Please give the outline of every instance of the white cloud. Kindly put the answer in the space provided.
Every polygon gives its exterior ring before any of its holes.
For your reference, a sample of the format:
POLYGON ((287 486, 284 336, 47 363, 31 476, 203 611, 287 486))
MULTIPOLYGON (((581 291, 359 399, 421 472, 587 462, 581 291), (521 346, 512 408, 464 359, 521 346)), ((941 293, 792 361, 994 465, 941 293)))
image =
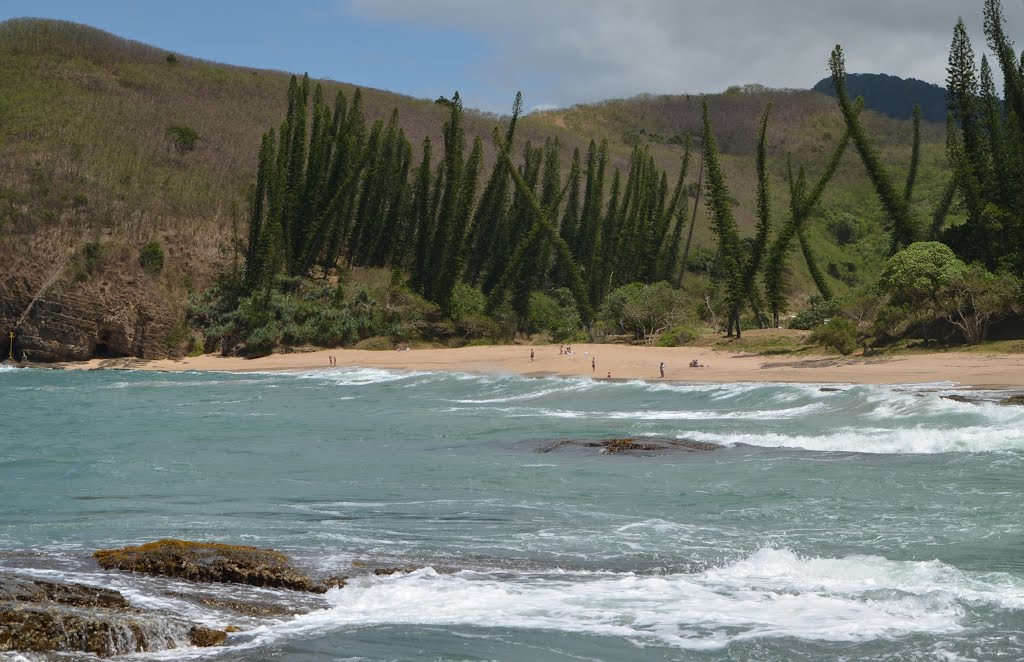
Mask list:
MULTIPOLYGON (((986 50, 980 31, 982 3, 953 0, 636 0, 520 0, 515 3, 499 0, 349 0, 348 11, 368 18, 457 29, 483 37, 494 51, 473 69, 482 87, 510 96, 510 90, 522 89, 526 98, 560 106, 642 93, 695 93, 720 91, 733 84, 758 83, 776 87, 808 87, 828 74, 827 61, 833 45, 842 43, 850 72, 881 72, 943 83, 947 53, 957 15, 964 15, 978 54, 986 50)), ((1003 0, 1011 35, 1024 29, 1024 0, 1003 0)))

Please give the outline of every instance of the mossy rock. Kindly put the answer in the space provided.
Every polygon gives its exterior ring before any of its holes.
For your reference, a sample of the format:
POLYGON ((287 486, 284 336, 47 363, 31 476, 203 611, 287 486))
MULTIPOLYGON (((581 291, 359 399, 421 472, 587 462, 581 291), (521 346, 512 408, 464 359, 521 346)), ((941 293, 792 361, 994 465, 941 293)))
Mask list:
POLYGON ((172 577, 200 582, 240 583, 255 586, 321 593, 327 589, 292 567, 287 556, 274 550, 244 546, 165 539, 141 545, 94 552, 94 557, 102 568, 172 577))

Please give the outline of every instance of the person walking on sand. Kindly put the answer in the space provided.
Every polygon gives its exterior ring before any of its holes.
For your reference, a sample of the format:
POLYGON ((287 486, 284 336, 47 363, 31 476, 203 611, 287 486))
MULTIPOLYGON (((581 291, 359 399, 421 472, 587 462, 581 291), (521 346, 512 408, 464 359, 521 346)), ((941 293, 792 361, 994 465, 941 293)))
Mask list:
POLYGON ((533 362, 534 362, 534 356, 535 358, 534 349, 531 348, 530 355, 530 361, 533 362))
POLYGON ((659 366, 660 376, 662 378, 664 378, 665 374, 665 363, 661 362, 659 366))
POLYGON ((592 357, 591 366, 592 364, 592 371, 593 373, 596 369, 596 357, 592 357))

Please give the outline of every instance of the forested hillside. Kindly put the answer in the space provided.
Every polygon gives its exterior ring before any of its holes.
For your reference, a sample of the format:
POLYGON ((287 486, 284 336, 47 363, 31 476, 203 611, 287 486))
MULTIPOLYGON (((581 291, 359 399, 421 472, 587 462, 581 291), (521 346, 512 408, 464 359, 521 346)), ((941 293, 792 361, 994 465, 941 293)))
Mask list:
MULTIPOLYGON (((254 192, 271 202, 258 187, 262 136, 289 118, 291 74, 247 69, 196 60, 70 23, 24 19, 0 25, 0 326, 17 329, 19 345, 39 359, 85 358, 94 355, 155 356, 196 347, 196 324, 232 325, 205 295, 222 274, 243 274, 254 248, 252 227, 254 192)), ((813 92, 774 91, 754 86, 711 96, 645 96, 522 116, 516 123, 505 185, 512 196, 511 170, 544 163, 559 192, 537 193, 550 221, 561 229, 571 200, 568 183, 585 179, 588 148, 606 143, 599 215, 605 217, 617 169, 625 186, 631 169, 645 168, 653 196, 671 199, 689 137, 692 147, 689 169, 673 208, 659 219, 659 232, 669 242, 696 209, 692 246, 684 265, 681 254, 646 256, 660 264, 647 264, 627 245, 615 257, 650 281, 690 274, 683 283, 690 318, 714 290, 711 280, 719 244, 704 199, 695 205, 701 167, 702 105, 707 104, 740 241, 750 241, 758 221, 757 153, 759 120, 767 103, 774 104, 764 135, 763 171, 774 192, 763 200, 777 220, 773 237, 790 213, 790 168, 816 179, 845 135, 845 120, 831 99, 813 92)), ((803 255, 786 255, 783 313, 799 311, 822 283, 837 293, 872 281, 889 255, 885 216, 856 153, 848 148, 801 230, 803 255), (806 254, 812 254, 821 274, 809 272, 806 254)), ((377 285, 382 291, 393 285, 440 307, 440 314, 423 309, 432 338, 553 329, 529 321, 528 301, 515 319, 499 319, 499 330, 453 311, 449 285, 440 298, 417 282, 414 249, 398 262, 350 240, 334 254, 321 253, 283 271, 296 275, 305 272, 337 295, 337 282, 350 283, 346 306, 373 287, 371 266, 404 271, 401 284, 385 274, 377 285)), ((452 121, 454 91, 439 90, 440 99, 420 100, 329 81, 310 81, 303 90, 312 110, 315 92, 332 113, 339 91, 349 105, 357 96, 367 132, 380 120, 380 137, 399 134, 413 149, 400 168, 414 184, 427 138, 433 147, 425 170, 429 191, 445 191, 435 181, 444 169, 445 124, 452 121)), ((510 119, 463 109, 458 115, 465 142, 460 178, 474 159, 475 189, 463 188, 465 214, 475 210, 501 157, 492 130, 507 136, 510 119)), ((915 202, 926 209, 940 204, 948 182, 944 126, 922 124, 915 202)), ((911 158, 913 126, 865 111, 861 115, 885 165, 905 169, 911 158)), ((547 254, 537 290, 563 309, 569 304, 554 291, 574 278, 558 271, 557 258, 547 254)), ((595 310, 624 275, 616 271, 589 300, 595 310)), ((446 278, 473 287, 474 278, 464 272, 446 278)), ((347 340, 374 333, 379 321, 347 340)), ((965 216, 954 202, 951 220, 965 216)))
MULTIPOLYGON (((848 92, 853 97, 863 97, 867 108, 897 119, 911 119, 914 106, 920 105, 923 119, 938 123, 945 123, 947 111, 945 88, 916 79, 906 79, 885 74, 854 73, 847 75, 848 92)), ((835 92, 831 77, 821 80, 813 86, 812 90, 835 97, 835 92)))

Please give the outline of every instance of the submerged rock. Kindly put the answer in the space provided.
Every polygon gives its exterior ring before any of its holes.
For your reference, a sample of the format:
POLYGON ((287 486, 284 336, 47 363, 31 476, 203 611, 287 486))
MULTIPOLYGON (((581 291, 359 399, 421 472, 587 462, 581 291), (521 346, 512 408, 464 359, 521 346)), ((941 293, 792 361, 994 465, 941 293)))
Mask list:
POLYGON ((0 651, 41 652, 80 652, 105 657, 141 652, 152 652, 190 645, 199 646, 221 645, 226 639, 226 632, 205 627, 160 614, 133 609, 126 599, 117 591, 75 584, 52 583, 5 575, 0 577, 0 651))
POLYGON ((945 395, 941 395, 940 398, 962 403, 973 404, 979 404, 978 400, 964 395, 956 394, 947 394, 945 395))
POLYGON ((1016 394, 1003 399, 1000 402, 1001 405, 1014 406, 1024 406, 1024 394, 1016 394))
POLYGON ((164 539, 142 545, 94 552, 94 557, 102 568, 165 576, 202 582, 240 583, 255 586, 321 593, 328 589, 293 568, 287 556, 274 550, 243 546, 164 539))
POLYGON ((590 448, 597 448, 601 454, 660 454, 668 452, 703 452, 716 450, 721 447, 716 444, 685 439, 629 438, 618 438, 606 440, 589 441, 575 440, 561 440, 547 446, 538 449, 537 452, 546 453, 565 447, 590 448))

